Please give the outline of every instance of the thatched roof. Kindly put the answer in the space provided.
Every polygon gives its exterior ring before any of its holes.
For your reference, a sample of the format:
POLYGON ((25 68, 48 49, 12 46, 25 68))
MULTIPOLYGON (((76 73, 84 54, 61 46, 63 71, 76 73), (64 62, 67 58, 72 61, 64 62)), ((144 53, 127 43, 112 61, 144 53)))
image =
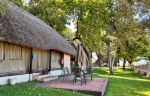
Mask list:
POLYGON ((77 54, 76 53, 75 49, 59 34, 53 29, 49 26, 43 21, 29 13, 25 11, 23 11, 17 6, 11 3, 9 3, 8 6, 8 10, 7 10, 5 15, 0 15, 0 41, 3 41, 11 43, 17 44, 34 48, 44 49, 45 50, 49 50, 51 49, 56 50, 73 55, 77 54))

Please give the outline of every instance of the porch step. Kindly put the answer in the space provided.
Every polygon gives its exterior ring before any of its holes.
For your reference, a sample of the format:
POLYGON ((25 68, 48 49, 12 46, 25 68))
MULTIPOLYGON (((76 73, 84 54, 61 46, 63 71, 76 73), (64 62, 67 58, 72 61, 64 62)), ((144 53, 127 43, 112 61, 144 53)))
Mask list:
POLYGON ((41 81, 45 82, 58 79, 58 76, 48 76, 50 77, 42 78, 41 81))
POLYGON ((32 76, 36 76, 41 74, 40 73, 32 73, 32 76))
POLYGON ((43 75, 34 75, 33 78, 37 80, 40 80, 41 78, 45 78, 53 75, 49 74, 45 74, 43 75))
POLYGON ((36 80, 46 82, 52 80, 58 79, 58 76, 54 76, 51 74, 46 74, 42 75, 33 75, 33 79, 36 80))

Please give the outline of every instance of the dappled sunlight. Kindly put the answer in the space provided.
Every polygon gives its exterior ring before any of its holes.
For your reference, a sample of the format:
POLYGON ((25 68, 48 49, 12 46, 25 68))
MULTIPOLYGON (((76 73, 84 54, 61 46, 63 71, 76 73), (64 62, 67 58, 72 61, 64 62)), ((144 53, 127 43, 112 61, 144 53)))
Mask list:
POLYGON ((150 80, 145 77, 142 77, 142 75, 139 79, 139 75, 131 72, 132 71, 127 70, 123 70, 119 68, 115 68, 114 71, 114 75, 109 75, 109 68, 103 68, 102 67, 101 72, 95 72, 94 74, 98 76, 103 77, 104 76, 105 77, 118 78, 132 80, 142 81, 146 81, 150 82, 150 80))
POLYGON ((106 75, 102 74, 94 73, 96 75, 100 77, 104 77, 115 78, 120 79, 118 78, 123 79, 132 80, 141 81, 145 81, 150 82, 150 80, 148 79, 143 79, 137 78, 131 77, 133 78, 129 77, 126 77, 114 75, 110 75, 104 74, 106 75))
POLYGON ((134 80, 139 81, 145 81, 150 82, 150 80, 146 79, 135 78, 131 78, 119 76, 113 76, 115 75, 111 76, 111 78, 115 78, 120 79, 118 78, 123 79, 132 80, 136 81, 134 80))
POLYGON ((150 96, 150 91, 141 91, 137 93, 147 96, 148 96, 148 93, 150 96))
POLYGON ((94 75, 101 77, 108 77, 108 75, 98 74, 99 73, 94 73, 94 75))
POLYGON ((94 77, 97 78, 95 77, 102 78, 108 78, 109 84, 108 82, 108 86, 107 86, 105 95, 108 96, 150 96, 150 95, 147 94, 150 94, 150 89, 149 89, 150 80, 133 72, 128 69, 127 70, 123 70, 120 68, 114 68, 114 75, 110 75, 109 72, 109 68, 107 67, 105 68, 95 68, 93 74, 93 79, 94 77))

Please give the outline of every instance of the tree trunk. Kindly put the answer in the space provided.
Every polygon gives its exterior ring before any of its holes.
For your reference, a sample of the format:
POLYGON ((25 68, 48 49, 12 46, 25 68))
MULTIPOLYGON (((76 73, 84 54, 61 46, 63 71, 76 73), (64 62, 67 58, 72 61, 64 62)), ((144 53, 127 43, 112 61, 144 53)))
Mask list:
POLYGON ((132 62, 132 60, 128 61, 130 66, 131 66, 132 62))
POLYGON ((95 62, 95 66, 96 65, 102 66, 101 65, 103 61, 103 57, 101 53, 96 53, 98 58, 95 62))
POLYGON ((109 60, 108 58, 109 62, 108 60, 109 66, 110 75, 114 75, 114 71, 113 68, 115 60, 116 53, 117 49, 117 46, 115 46, 113 52, 111 52, 112 48, 111 49, 111 45, 110 43, 108 50, 109 48, 108 52, 108 56, 109 60))
POLYGON ((126 58, 124 58, 123 66, 123 70, 125 70, 126 58))
POLYGON ((130 64, 132 64, 132 60, 130 60, 128 61, 131 68, 131 71, 135 70, 134 69, 133 65, 130 64))
POLYGON ((148 56, 149 62, 150 60, 150 56, 148 56))
POLYGON ((93 52, 89 53, 89 66, 93 66, 92 63, 92 53, 93 52))
POLYGON ((109 54, 109 67, 110 75, 114 75, 114 71, 113 70, 114 68, 113 67, 115 59, 115 55, 112 55, 110 52, 109 54))

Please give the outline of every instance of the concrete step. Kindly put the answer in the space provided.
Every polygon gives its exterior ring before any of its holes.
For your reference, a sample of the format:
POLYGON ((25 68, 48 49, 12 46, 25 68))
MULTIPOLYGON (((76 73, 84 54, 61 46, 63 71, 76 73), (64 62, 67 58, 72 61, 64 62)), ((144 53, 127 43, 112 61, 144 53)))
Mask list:
POLYGON ((43 78, 42 77, 41 81, 46 82, 53 80, 59 79, 58 78, 58 76, 51 76, 43 78))
POLYGON ((42 79, 40 78, 45 78, 53 75, 51 74, 45 74, 43 75, 35 75, 34 74, 33 79, 38 80, 42 79))
POLYGON ((38 73, 32 73, 32 76, 41 75, 38 73))

